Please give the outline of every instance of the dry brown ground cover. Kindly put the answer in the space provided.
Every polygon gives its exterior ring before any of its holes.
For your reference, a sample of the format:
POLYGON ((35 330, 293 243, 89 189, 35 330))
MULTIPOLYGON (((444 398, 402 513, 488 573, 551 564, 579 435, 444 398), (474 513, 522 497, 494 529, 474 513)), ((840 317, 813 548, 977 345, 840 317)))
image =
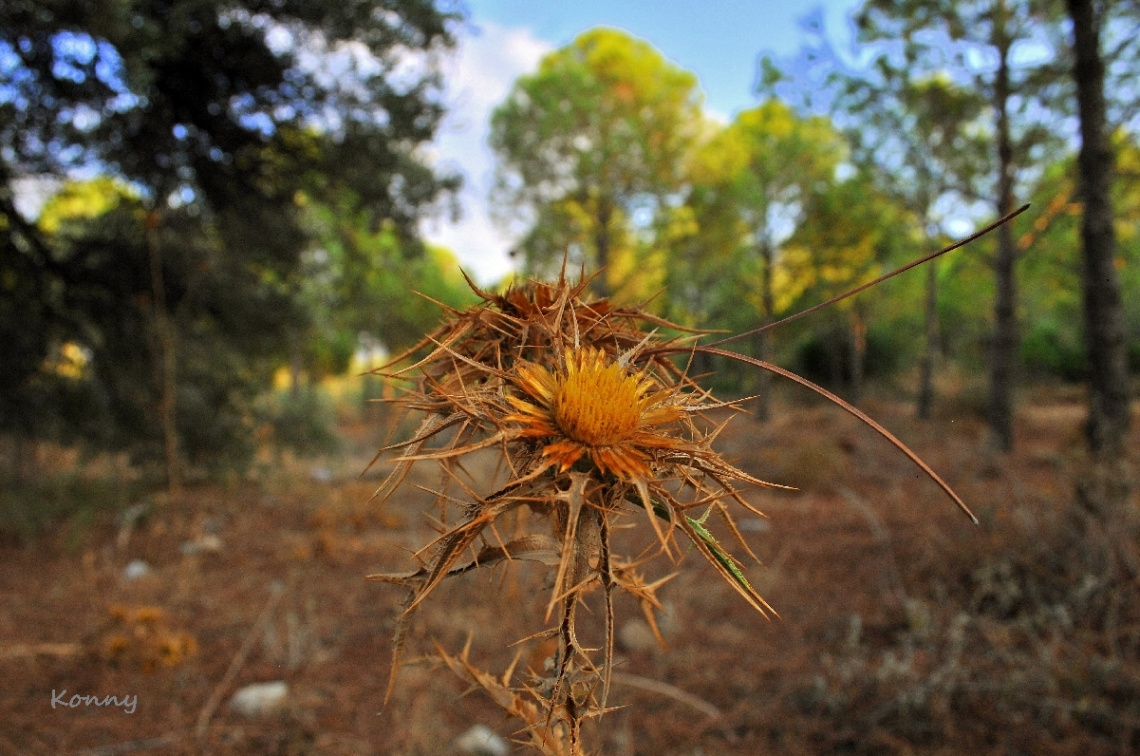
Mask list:
MULTIPOLYGON (((998 458, 985 450, 983 425, 963 408, 920 424, 903 405, 870 400, 865 408, 915 448, 962 496, 983 521, 975 528, 928 479, 876 435, 832 406, 786 406, 765 427, 740 417, 725 432, 723 449, 752 475, 801 487, 798 493, 759 491, 748 495, 771 519, 741 517, 746 536, 766 565, 748 568, 749 577, 782 616, 770 623, 755 614, 700 559, 683 559, 679 576, 665 587, 667 651, 646 643, 638 606, 619 605, 621 642, 611 703, 620 705, 586 735, 595 752, 621 756, 636 754, 1122 754, 1140 752, 1140 596, 1135 531, 1070 503, 1081 456, 1081 406, 1073 399, 1039 399, 1020 412, 1017 454, 998 458)), ((78 531, 66 522, 34 542, 0 541, 0 754, 448 754, 455 736, 479 722, 509 737, 518 725, 445 669, 424 662, 403 667, 391 703, 381 711, 400 589, 363 581, 365 573, 407 569, 409 552, 432 534, 419 512, 423 499, 410 489, 383 511, 366 502, 385 467, 363 480, 355 478, 380 434, 358 425, 347 429, 353 452, 330 464, 332 480, 315 480, 311 464, 284 463, 257 483, 191 487, 176 499, 152 494, 153 510, 127 533, 112 513, 100 514, 78 531), (233 691, 246 683, 284 679, 290 691, 284 708, 266 717, 245 718, 225 705, 233 691), (51 707, 52 693, 67 689, 68 695, 137 696, 137 707, 51 707), (128 582, 123 568, 137 558, 150 564, 150 574, 128 582)), ((421 611, 407 654, 431 654, 434 642, 455 653, 471 638, 470 659, 497 673, 513 656, 500 645, 534 627, 548 595, 542 573, 526 566, 449 580, 421 611)))

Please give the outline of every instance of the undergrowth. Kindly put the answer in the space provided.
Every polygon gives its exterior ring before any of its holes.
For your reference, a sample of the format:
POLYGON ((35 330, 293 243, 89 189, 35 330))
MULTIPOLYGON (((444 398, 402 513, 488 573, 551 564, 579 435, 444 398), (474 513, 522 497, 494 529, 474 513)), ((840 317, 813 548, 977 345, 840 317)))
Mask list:
POLYGON ((1062 754, 1133 753, 1140 749, 1140 580, 1137 546, 1140 529, 1134 508, 1102 514, 1067 502, 1045 517, 1007 517, 980 546, 958 553, 940 574, 953 582, 926 583, 926 593, 907 597, 895 608, 874 618, 869 628, 859 614, 851 614, 842 637, 835 638, 821 656, 818 674, 787 694, 783 704, 797 717, 827 722, 813 733, 820 754, 956 753, 966 741, 1004 753, 1062 754))

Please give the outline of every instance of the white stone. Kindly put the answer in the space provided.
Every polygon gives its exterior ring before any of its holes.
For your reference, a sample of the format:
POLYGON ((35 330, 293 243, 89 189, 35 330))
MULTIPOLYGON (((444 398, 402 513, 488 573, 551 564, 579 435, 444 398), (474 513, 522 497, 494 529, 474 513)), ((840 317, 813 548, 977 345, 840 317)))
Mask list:
POLYGON ((217 535, 211 534, 207 534, 196 540, 186 541, 181 544, 180 549, 183 554, 189 556, 205 553, 219 553, 222 549, 222 541, 217 535))
POLYGON ((738 528, 743 532, 750 532, 763 533, 770 531, 770 523, 767 519, 760 517, 750 517, 738 521, 738 528))
POLYGON ((232 710, 240 714, 251 717, 260 716, 273 711, 282 705, 288 693, 288 687, 285 681, 273 681, 247 685, 237 691, 230 700, 229 705, 232 710))
POLYGON ((651 627, 644 619, 636 618, 623 623, 618 630, 617 639, 619 646, 624 650, 631 653, 655 653, 662 650, 660 645, 651 627))
MULTIPOLYGON (((640 618, 635 618, 623 623, 618 630, 617 641, 620 647, 631 653, 659 653, 664 650, 648 622, 640 618)), ((676 609, 672 602, 666 601, 660 611, 656 612, 655 619, 663 641, 668 642, 678 634, 680 627, 676 609)))
POLYGON ((126 580, 134 580, 145 576, 151 573, 151 569, 145 561, 136 559, 130 562, 125 568, 123 572, 123 578, 126 580))
POLYGON ((507 756, 510 749, 508 741, 487 727, 481 724, 476 724, 454 740, 454 745, 457 751, 468 756, 507 756))

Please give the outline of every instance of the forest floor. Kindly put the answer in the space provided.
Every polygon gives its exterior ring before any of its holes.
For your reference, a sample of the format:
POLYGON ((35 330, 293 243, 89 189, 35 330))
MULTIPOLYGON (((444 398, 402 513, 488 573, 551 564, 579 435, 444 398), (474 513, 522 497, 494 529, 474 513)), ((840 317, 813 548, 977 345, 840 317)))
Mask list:
MULTIPOLYGON (((617 602, 619 638, 610 712, 585 732, 589 752, 614 756, 768 754, 1123 754, 1140 752, 1140 581, 1136 529, 1074 504, 1075 481, 1081 470, 1083 405, 1076 394, 1055 391, 1026 399, 1017 419, 1017 452, 1002 456, 987 450, 984 426, 975 414, 946 407, 931 421, 916 421, 909 405, 871 399, 863 407, 918 452, 974 509, 982 523, 974 527, 930 479, 868 427, 831 406, 782 404, 768 424, 738 416, 722 434, 720 450, 753 475, 801 489, 749 491, 746 497, 770 518, 739 512, 740 530, 764 564, 747 567, 747 576, 781 616, 768 621, 752 610, 700 559, 690 554, 663 589, 665 650, 653 642, 634 602, 617 602)), ((147 493, 125 519, 123 509, 65 521, 35 539, 0 539, 0 754, 116 756, 120 754, 438 755, 458 753, 455 738, 479 723, 509 739, 520 726, 446 669, 417 659, 438 647, 457 654, 470 639, 470 659, 497 674, 512 661, 506 644, 541 628, 548 594, 536 569, 478 571, 444 583, 419 612, 391 699, 385 707, 394 623, 405 595, 399 587, 364 581, 365 574, 414 568, 410 553, 434 535, 421 511, 427 497, 410 485, 382 508, 368 501, 388 467, 384 462, 359 478, 383 432, 358 422, 344 427, 345 453, 319 462, 284 459, 265 466, 257 481, 188 486, 177 496, 147 493), (247 717, 228 705, 233 692, 247 684, 278 680, 289 686, 283 704, 271 714, 247 717), (104 706, 71 698, 97 696, 104 706)), ((644 568, 650 579, 666 575, 672 566, 663 559, 644 568)), ((1133 469, 1140 469, 1140 431, 1133 431, 1133 469)), ((414 471, 411 483, 433 484, 426 471, 414 471)))

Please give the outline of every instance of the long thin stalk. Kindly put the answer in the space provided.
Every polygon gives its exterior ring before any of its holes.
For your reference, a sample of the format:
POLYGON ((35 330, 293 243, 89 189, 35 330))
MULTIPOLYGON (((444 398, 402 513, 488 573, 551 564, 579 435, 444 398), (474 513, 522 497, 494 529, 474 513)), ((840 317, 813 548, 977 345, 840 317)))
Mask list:
POLYGON ((770 330, 803 317, 861 292, 895 276, 968 244, 1013 219, 1030 207, 1028 203, 977 232, 936 252, 916 260, 893 271, 824 302, 777 321, 763 325, 757 328, 715 341, 704 346, 716 347, 770 330))

